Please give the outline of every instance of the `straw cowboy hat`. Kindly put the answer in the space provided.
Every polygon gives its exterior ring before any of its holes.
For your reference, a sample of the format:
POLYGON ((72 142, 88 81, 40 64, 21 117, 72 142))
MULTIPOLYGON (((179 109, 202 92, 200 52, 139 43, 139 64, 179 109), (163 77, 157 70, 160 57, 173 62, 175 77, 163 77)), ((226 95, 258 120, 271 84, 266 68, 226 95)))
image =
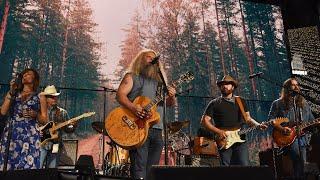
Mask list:
POLYGON ((235 88, 239 87, 238 86, 238 82, 231 77, 230 75, 227 75, 223 77, 222 80, 217 82, 217 84, 219 87, 224 83, 231 83, 234 87, 235 88))
POLYGON ((54 85, 50 85, 46 87, 43 92, 40 93, 43 95, 58 96, 61 94, 59 93, 58 93, 54 85))

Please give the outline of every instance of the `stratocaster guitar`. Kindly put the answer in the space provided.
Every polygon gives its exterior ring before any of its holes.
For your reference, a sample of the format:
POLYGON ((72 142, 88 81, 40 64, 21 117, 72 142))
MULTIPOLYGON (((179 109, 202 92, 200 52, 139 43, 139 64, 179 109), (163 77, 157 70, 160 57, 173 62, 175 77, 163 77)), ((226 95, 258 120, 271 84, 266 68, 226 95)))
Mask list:
MULTIPOLYGON (((148 135, 149 128, 160 121, 160 116, 157 110, 157 104, 163 100, 160 94, 152 100, 147 97, 141 96, 136 97, 133 103, 136 105, 140 105, 145 111, 150 112, 150 117, 148 117, 141 119, 135 116, 129 109, 122 107, 116 108, 109 113, 105 120, 105 128, 110 138, 121 147, 125 149, 129 149, 141 146, 145 141, 148 135)), ((179 85, 184 82, 189 82, 195 78, 191 72, 187 72, 186 74, 181 75, 179 79, 173 82, 171 86, 177 87, 179 85)))
MULTIPOLYGON (((274 127, 272 135, 275 143, 280 147, 283 147, 291 145, 294 141, 298 135, 298 130, 302 131, 303 129, 316 124, 320 122, 320 118, 318 118, 311 121, 306 121, 298 125, 290 126, 292 125, 287 126, 291 129, 291 133, 287 135, 275 128, 274 127)), ((288 123, 290 119, 286 118, 277 118, 274 124, 281 125, 282 127, 282 123, 288 123)))
POLYGON ((39 128, 42 133, 41 142, 41 146, 45 145, 48 141, 53 140, 58 138, 58 134, 57 130, 66 126, 70 124, 74 123, 83 118, 89 117, 95 114, 95 112, 89 112, 73 118, 64 122, 60 123, 56 123, 52 121, 49 122, 43 126, 42 126, 39 128))
MULTIPOLYGON (((215 140, 217 144, 219 150, 223 149, 227 149, 231 147, 234 144, 238 142, 243 143, 241 142, 245 142, 245 140, 241 139, 241 135, 247 134, 248 133, 258 128, 258 126, 255 126, 244 129, 222 129, 226 131, 227 137, 222 139, 221 138, 215 137, 215 140)), ((268 126, 272 124, 273 122, 273 120, 269 120, 271 121, 265 122, 263 124, 268 126)))

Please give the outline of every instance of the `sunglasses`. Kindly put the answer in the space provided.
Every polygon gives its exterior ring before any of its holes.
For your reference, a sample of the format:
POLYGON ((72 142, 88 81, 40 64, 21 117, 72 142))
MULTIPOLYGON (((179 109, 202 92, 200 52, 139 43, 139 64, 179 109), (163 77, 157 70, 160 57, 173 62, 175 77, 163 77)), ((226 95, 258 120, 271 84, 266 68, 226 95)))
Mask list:
POLYGON ((57 96, 48 95, 45 97, 53 99, 57 98, 57 96))

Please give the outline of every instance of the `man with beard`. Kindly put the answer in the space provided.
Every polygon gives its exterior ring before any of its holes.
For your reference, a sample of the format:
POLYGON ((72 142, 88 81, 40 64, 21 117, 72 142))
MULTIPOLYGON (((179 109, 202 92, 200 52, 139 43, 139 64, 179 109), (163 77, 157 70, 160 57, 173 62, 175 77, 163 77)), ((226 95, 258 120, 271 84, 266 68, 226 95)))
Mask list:
MULTIPOLYGON (((128 109, 138 117, 142 119, 149 116, 149 112, 147 112, 140 106, 132 103, 135 98, 139 96, 144 96, 153 99, 161 92, 163 84, 159 75, 159 69, 163 72, 161 63, 152 63, 157 54, 155 51, 148 49, 144 49, 138 53, 136 57, 132 61, 129 72, 123 78, 117 92, 117 100, 122 106, 128 109)), ((131 165, 130 174, 132 179, 146 179, 149 175, 150 169, 152 165, 158 165, 159 163, 161 153, 163 146, 162 133, 163 125, 162 121, 163 115, 163 104, 159 102, 157 111, 160 115, 160 122, 151 127, 149 130, 148 136, 144 144, 140 147, 129 151, 131 165)), ((167 105, 174 105, 176 101, 175 97, 176 91, 174 87, 168 87, 168 92, 167 105)))
MULTIPOLYGON (((283 83, 283 87, 282 89, 280 98, 276 100, 272 103, 268 117, 269 120, 279 117, 284 117, 288 118, 290 123, 298 124, 302 122, 299 121, 309 121, 314 119, 310 106, 307 104, 305 99, 299 94, 300 90, 299 84, 295 78, 289 78, 283 83), (296 106, 295 108, 294 103, 296 106)), ((307 133, 302 135, 295 139, 295 140, 290 146, 286 148, 288 154, 289 153, 290 157, 293 162, 293 166, 294 174, 295 178, 303 178, 303 166, 306 161, 306 148, 309 144, 309 142, 311 135, 307 133)), ((290 135, 292 130, 288 127, 282 126, 278 124, 274 124, 274 128, 280 131, 285 135, 290 135)), ((300 132, 297 133, 300 134, 300 132)))
MULTIPOLYGON (((205 111, 201 121, 203 126, 208 130, 214 133, 216 138, 221 140, 227 138, 226 130, 234 130, 239 129, 245 124, 252 126, 259 126, 263 129, 267 127, 257 122, 251 117, 244 100, 239 97, 235 97, 233 93, 234 89, 238 87, 238 83, 230 75, 225 75, 222 80, 217 82, 218 87, 219 87, 221 92, 221 96, 211 101, 208 105, 205 111), (246 117, 243 119, 241 111, 241 106, 242 106, 246 117), (238 105, 238 100, 240 101, 242 105, 238 105), (239 98, 237 101, 236 98, 239 98)), ((220 161, 222 166, 237 165, 249 165, 249 160, 248 149, 246 143, 241 143, 237 142, 230 147, 226 149, 222 148, 219 149, 220 161)))

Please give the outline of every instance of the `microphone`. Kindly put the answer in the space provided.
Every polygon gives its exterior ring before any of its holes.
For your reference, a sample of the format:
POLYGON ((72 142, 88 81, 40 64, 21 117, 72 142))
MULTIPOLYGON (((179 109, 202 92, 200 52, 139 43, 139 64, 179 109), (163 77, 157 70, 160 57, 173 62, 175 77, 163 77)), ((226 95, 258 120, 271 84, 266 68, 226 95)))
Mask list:
POLYGON ((264 72, 257 72, 259 73, 255 73, 248 76, 249 78, 250 79, 261 76, 263 73, 264 72))
POLYGON ((159 55, 155 56, 151 62, 151 64, 155 64, 158 63, 160 57, 160 53, 159 55))
POLYGON ((310 92, 314 92, 312 91, 314 90, 305 88, 300 87, 299 89, 302 91, 310 92))

